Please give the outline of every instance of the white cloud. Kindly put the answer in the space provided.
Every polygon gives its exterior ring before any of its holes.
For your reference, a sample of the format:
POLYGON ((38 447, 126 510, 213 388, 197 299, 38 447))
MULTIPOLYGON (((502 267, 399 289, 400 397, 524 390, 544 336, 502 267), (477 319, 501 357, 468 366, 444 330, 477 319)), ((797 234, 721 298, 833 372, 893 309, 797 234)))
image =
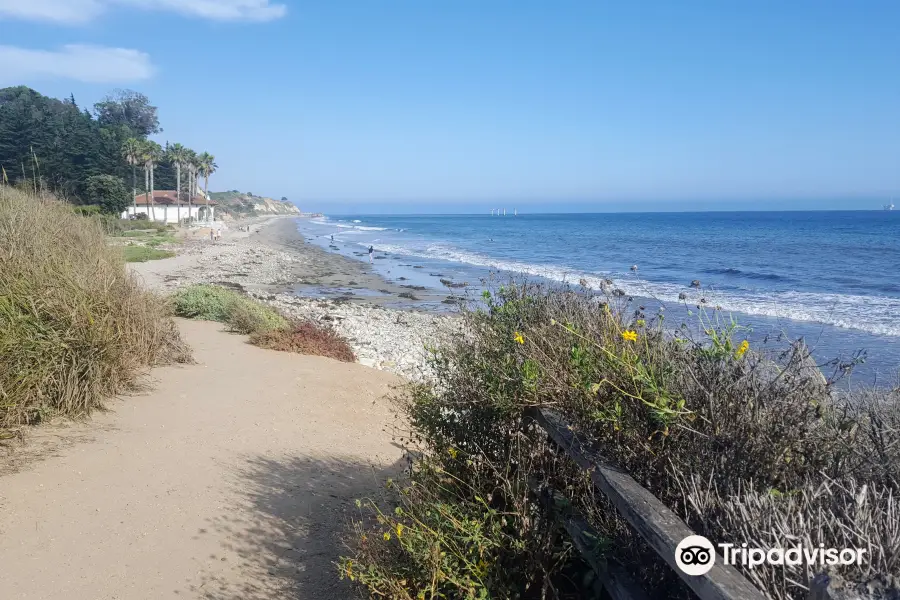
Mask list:
POLYGON ((0 84, 15 84, 42 79, 66 78, 89 83, 124 83, 148 79, 156 72, 148 54, 136 50, 85 45, 67 45, 56 51, 38 50, 0 45, 0 84))
POLYGON ((108 1, 126 5, 133 5, 156 10, 165 10, 212 20, 225 21, 255 21, 260 22, 273 20, 283 17, 287 11, 287 7, 282 4, 270 4, 270 0, 110 0, 108 1))
POLYGON ((268 21, 280 18, 286 14, 288 8, 283 4, 272 4, 270 0, 0 0, 0 18, 10 18, 24 20, 47 21, 70 24, 84 23, 92 20, 108 9, 115 6, 128 6, 151 10, 174 12, 189 16, 220 21, 268 21))

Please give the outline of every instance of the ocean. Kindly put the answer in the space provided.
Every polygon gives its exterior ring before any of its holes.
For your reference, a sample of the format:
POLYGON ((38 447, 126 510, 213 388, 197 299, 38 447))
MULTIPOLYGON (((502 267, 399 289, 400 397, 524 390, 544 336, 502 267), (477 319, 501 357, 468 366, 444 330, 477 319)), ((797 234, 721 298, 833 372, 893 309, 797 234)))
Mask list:
MULTIPOLYGON (((390 280, 405 276, 408 282, 446 291, 439 278, 472 283, 475 292, 490 273, 526 275, 531 280, 576 284, 583 279, 596 290, 607 277, 640 304, 665 308, 668 323, 696 317, 696 306, 717 307, 750 331, 741 334, 755 342, 804 338, 819 362, 850 359, 862 351, 866 362, 855 367, 853 381, 895 383, 900 364, 900 212, 873 211, 562 214, 508 214, 504 216, 479 215, 415 216, 346 216, 298 220, 300 231, 318 245, 360 260, 369 260, 356 254, 374 245, 377 257, 387 252, 387 258, 374 261, 376 270, 390 280), (338 251, 329 247, 332 234, 338 251), (702 287, 690 287, 698 279, 702 287)), ((822 366, 827 376, 833 366, 822 366)))

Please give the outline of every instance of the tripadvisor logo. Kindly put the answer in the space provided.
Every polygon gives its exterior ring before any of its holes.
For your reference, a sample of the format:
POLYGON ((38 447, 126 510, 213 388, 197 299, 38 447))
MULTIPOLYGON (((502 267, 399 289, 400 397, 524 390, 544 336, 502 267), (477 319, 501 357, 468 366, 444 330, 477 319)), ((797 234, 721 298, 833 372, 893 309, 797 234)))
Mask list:
POLYGON ((719 548, 723 566, 739 565, 751 570, 760 565, 817 566, 855 565, 864 565, 866 549, 843 548, 845 549, 827 548, 822 543, 815 547, 797 545, 785 548, 750 548, 747 543, 738 545, 731 543, 721 543, 715 546, 704 536, 691 535, 683 539, 676 548, 675 553, 676 564, 683 573, 695 576, 707 574, 713 567, 717 558, 715 548, 719 548))
POLYGON ((676 564, 685 574, 697 576, 703 575, 713 568, 715 561, 715 549, 712 543, 705 537, 696 535, 692 535, 683 539, 676 548, 675 555, 676 564))

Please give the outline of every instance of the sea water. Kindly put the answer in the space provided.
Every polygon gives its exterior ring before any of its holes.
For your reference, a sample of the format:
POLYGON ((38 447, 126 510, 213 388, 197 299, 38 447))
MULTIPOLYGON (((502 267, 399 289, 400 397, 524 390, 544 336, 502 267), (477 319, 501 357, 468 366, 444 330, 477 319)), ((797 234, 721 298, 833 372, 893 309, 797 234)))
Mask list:
POLYGON ((659 213, 627 214, 522 214, 513 217, 510 210, 506 216, 477 215, 417 216, 348 216, 298 220, 302 234, 328 249, 332 234, 339 253, 367 261, 366 250, 370 245, 387 258, 374 261, 376 270, 390 279, 405 277, 408 282, 448 291, 438 279, 468 282, 477 288, 489 272, 525 275, 532 279, 577 285, 582 280, 597 290, 604 279, 654 310, 661 306, 678 320, 694 314, 697 306, 717 307, 750 331, 742 334, 752 341, 804 338, 821 364, 833 359, 849 360, 862 350, 867 361, 855 369, 854 380, 895 382, 900 362, 900 212, 876 211, 659 213))

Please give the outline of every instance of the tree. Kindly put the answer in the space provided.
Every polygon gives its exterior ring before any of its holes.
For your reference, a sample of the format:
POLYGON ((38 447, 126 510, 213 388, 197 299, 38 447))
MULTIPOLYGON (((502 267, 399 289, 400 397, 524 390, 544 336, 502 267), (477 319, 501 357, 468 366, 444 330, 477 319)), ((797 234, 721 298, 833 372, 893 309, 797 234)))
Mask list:
POLYGON ((90 203, 100 206, 104 212, 117 215, 122 213, 129 204, 128 193, 124 182, 121 178, 111 175, 95 175, 88 178, 86 184, 87 195, 90 203))
POLYGON ((132 192, 134 205, 134 213, 137 214, 136 205, 137 186, 136 183, 136 167, 141 164, 142 152, 142 142, 136 138, 128 138, 122 148, 122 152, 126 161, 132 168, 132 172, 133 188, 132 192))
POLYGON ((102 127, 111 127, 124 126, 128 128, 134 137, 145 138, 152 134, 161 132, 157 112, 157 107, 151 105, 146 95, 130 90, 114 90, 101 101, 95 104, 94 108, 97 120, 102 127))
POLYGON ((283 196, 281 199, 282 202, 287 202, 289 201, 288 198, 283 196))
POLYGON ((179 226, 181 222, 180 209, 182 197, 181 194, 181 170, 187 161, 187 149, 179 143, 175 143, 167 148, 167 155, 168 159, 176 169, 176 179, 177 193, 176 197, 178 200, 177 210, 179 226))
POLYGON ((145 161, 145 167, 149 175, 149 192, 151 200, 150 208, 153 220, 155 221, 155 199, 153 198, 154 188, 154 170, 156 165, 161 159, 163 155, 162 148, 158 143, 151 141, 144 142, 145 151, 144 155, 145 161))
POLYGON ((152 210, 152 206, 150 203, 150 188, 149 183, 150 163, 149 150, 147 146, 147 143, 142 141, 140 144, 140 158, 141 164, 144 170, 144 184, 145 206, 147 212, 142 214, 149 214, 152 210))
POLYGON ((209 184, 209 179, 212 174, 216 172, 218 166, 215 162, 215 157, 207 152, 203 152, 199 157, 199 172, 204 178, 204 188, 206 207, 206 216, 209 221, 209 194, 208 190, 209 184))
POLYGON ((187 185, 188 218, 189 224, 192 222, 192 202, 195 195, 197 180, 198 155, 193 149, 187 149, 185 165, 188 178, 187 185))

